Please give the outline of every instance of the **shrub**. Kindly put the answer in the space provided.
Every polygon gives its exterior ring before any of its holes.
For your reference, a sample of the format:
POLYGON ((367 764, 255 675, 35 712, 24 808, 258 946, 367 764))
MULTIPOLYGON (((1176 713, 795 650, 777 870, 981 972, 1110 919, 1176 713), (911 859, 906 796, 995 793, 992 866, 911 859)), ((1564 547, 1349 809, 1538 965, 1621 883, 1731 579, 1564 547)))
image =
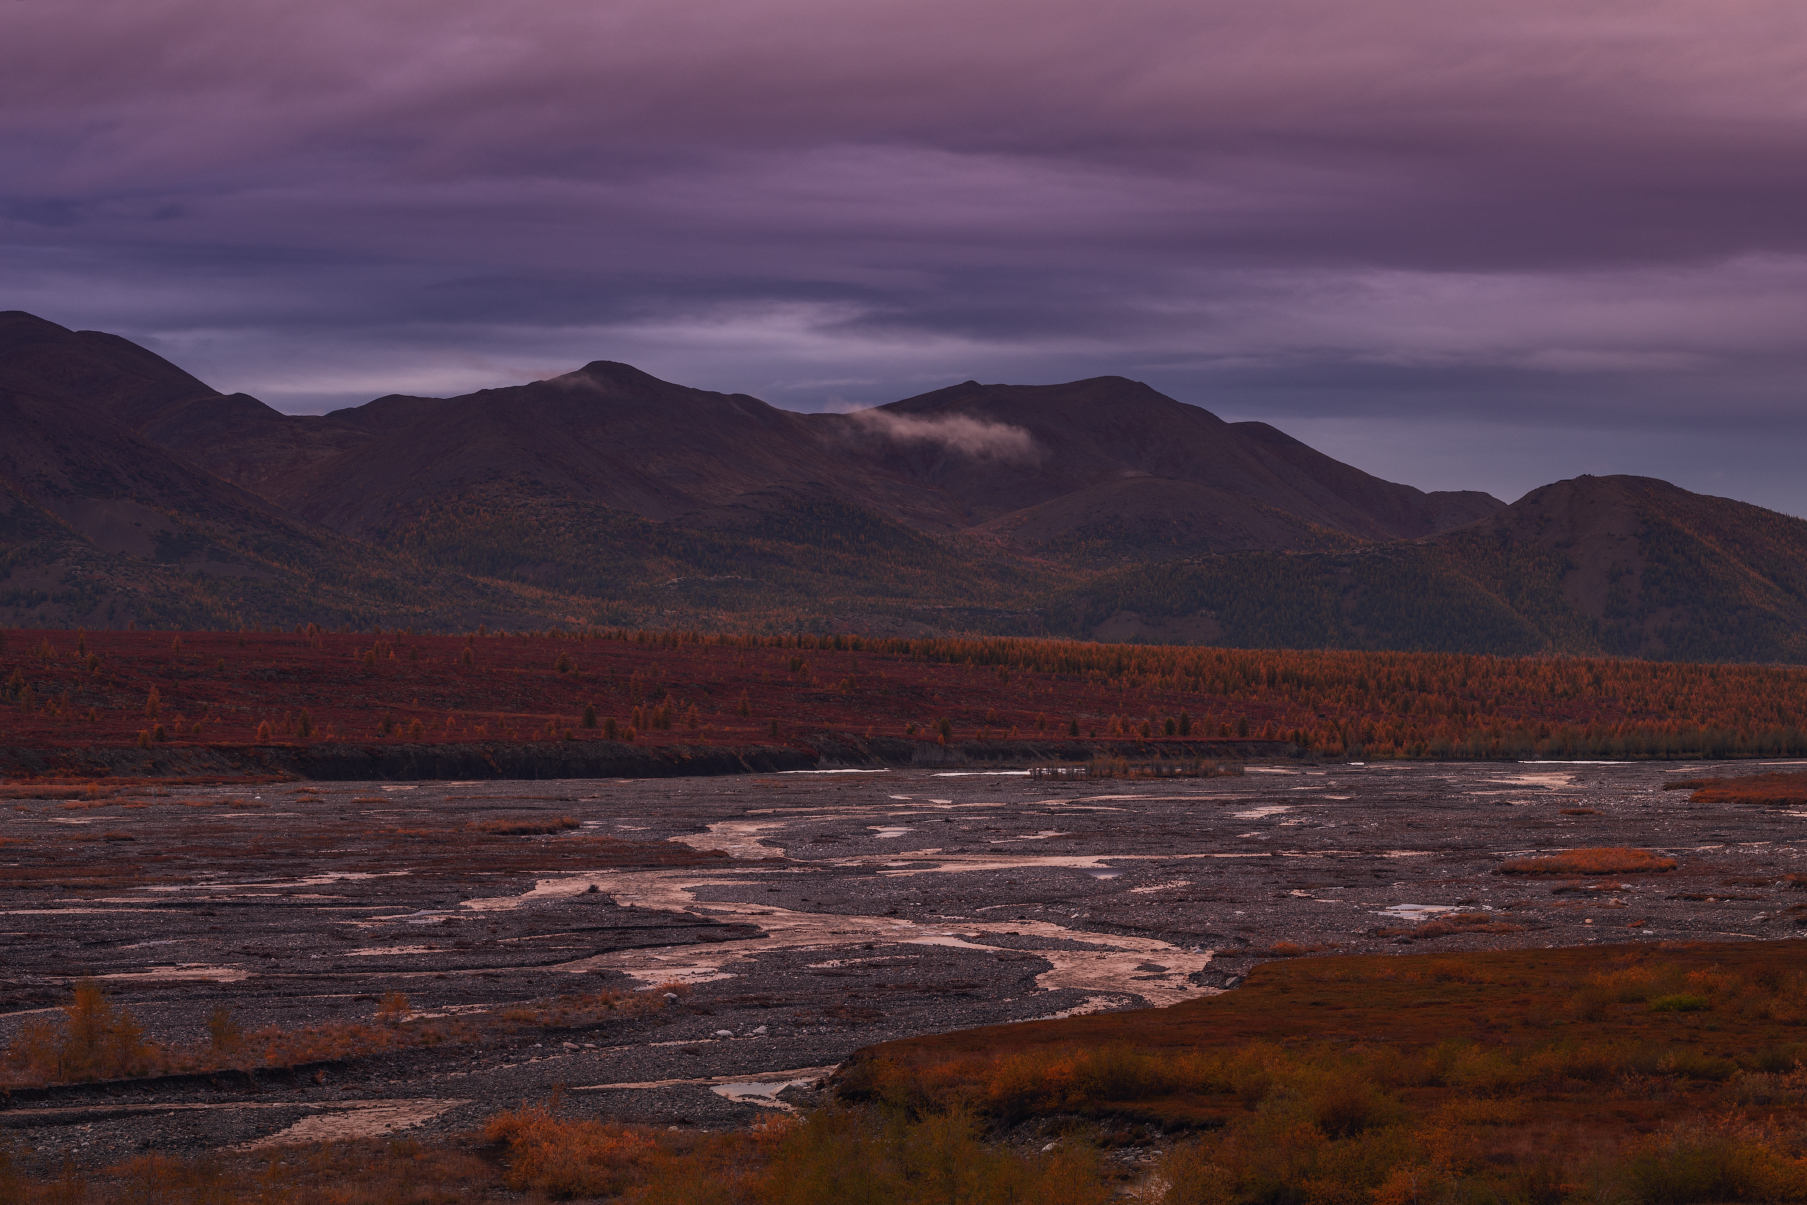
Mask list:
POLYGON ((1500 873, 1514 875, 1591 875, 1665 872, 1676 869, 1676 859, 1661 856, 1646 850, 1618 847, 1599 847, 1573 850, 1550 856, 1513 859, 1501 864, 1500 873))
POLYGON ((237 1051, 243 1044, 245 1036, 242 1027, 229 1007, 222 1004, 214 1008, 207 1017, 206 1024, 210 1046, 215 1053, 229 1055, 237 1051))
POLYGON ((505 1145, 509 1151, 507 1184, 517 1191, 537 1190, 559 1198, 614 1195, 626 1188, 658 1153, 658 1143, 643 1129, 591 1120, 564 1121, 555 1117, 551 1105, 524 1105, 519 1109, 494 1116, 483 1130, 485 1140, 505 1145))
POLYGON ((1665 784, 1666 789, 1694 789, 1690 802, 1765 804, 1783 806, 1807 804, 1807 772, 1779 773, 1678 781, 1665 784))
POLYGON ((1723 1123, 1681 1126, 1647 1143, 1629 1158, 1624 1175, 1633 1200, 1648 1205, 1692 1205, 1704 1202, 1781 1201, 1807 1196, 1807 1171, 1781 1153, 1773 1136, 1757 1127, 1730 1122, 1723 1123))
POLYGON ((29 1082, 68 1081, 123 1077, 145 1073, 159 1053, 145 1041, 143 1031, 130 1011, 110 1007, 98 982, 84 980, 77 984, 60 1026, 53 1020, 31 1018, 21 1025, 0 1060, 17 1081, 29 1082))

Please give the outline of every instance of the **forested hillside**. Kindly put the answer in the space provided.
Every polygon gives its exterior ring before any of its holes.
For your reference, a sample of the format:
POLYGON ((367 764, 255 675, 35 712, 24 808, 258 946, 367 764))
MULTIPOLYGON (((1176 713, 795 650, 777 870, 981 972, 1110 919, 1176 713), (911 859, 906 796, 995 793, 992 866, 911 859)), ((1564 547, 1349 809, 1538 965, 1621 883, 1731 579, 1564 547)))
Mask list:
POLYGON ((625 625, 724 631, 1063 636, 1109 642, 1807 663, 1807 521, 1639 477, 1579 478, 1542 487, 1509 506, 1476 491, 1424 492, 1344 465, 1263 423, 1231 423, 1120 376, 1035 386, 964 383, 854 415, 796 415, 749 396, 692 389, 607 360, 546 380, 446 399, 391 396, 326 416, 286 416, 245 395, 224 395, 142 347, 13 312, 0 326, 0 623, 48 627, 406 626, 418 630, 625 625))

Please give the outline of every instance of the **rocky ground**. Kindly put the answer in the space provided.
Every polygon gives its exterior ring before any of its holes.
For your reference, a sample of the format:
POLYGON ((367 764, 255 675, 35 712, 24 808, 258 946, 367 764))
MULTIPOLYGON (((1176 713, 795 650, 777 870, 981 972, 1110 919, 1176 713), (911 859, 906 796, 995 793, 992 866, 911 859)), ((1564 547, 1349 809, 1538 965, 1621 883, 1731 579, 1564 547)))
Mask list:
POLYGON ((467 1130, 492 1112, 563 1089, 568 1108, 667 1125, 726 1127, 798 1101, 854 1048, 894 1037, 1096 1010, 1169 1005, 1232 987, 1256 960, 1303 954, 1795 936, 1805 899, 1786 876, 1807 871, 1807 812, 1693 803, 1665 781, 1760 768, 1690 764, 1290 764, 1210 779, 1040 781, 1015 772, 821 772, 648 781, 279 784, 256 787, 131 787, 42 798, 19 786, 0 812, 0 1041, 34 1018, 55 1017, 78 977, 93 976, 162 1043, 201 1042, 206 1015, 224 1003, 247 1030, 370 1021, 387 993, 405 993, 414 1017, 471 1023, 454 1041, 375 1054, 321 1057, 289 1073, 225 1071, 135 1081, 12 1090, 0 1120, 28 1164, 358 1134, 467 1130), (1668 873, 1580 879, 1500 875, 1508 858, 1598 845, 1652 848, 1678 860, 1668 873), (632 1007, 596 1008, 613 991, 632 1007))

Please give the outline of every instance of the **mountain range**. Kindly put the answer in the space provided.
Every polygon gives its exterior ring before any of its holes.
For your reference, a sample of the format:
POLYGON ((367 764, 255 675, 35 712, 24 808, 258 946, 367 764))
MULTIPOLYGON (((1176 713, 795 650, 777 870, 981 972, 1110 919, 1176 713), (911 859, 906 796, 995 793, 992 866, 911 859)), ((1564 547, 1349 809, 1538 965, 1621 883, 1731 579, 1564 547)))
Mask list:
POLYGON ((1120 376, 1043 386, 961 384, 854 414, 793 414, 749 396, 692 389, 607 360, 547 380, 444 399, 395 395, 317 417, 286 415, 245 394, 223 394, 150 351, 112 334, 72 330, 19 311, 0 314, 0 624, 210 627, 310 623, 442 628, 618 625, 731 629, 838 628, 881 634, 958 631, 1244 645, 1592 653, 1716 660, 1807 661, 1807 522, 1635 477, 1580 478, 1543 487, 1510 505, 1479 492, 1422 492, 1335 461, 1263 422, 1230 423, 1120 376))

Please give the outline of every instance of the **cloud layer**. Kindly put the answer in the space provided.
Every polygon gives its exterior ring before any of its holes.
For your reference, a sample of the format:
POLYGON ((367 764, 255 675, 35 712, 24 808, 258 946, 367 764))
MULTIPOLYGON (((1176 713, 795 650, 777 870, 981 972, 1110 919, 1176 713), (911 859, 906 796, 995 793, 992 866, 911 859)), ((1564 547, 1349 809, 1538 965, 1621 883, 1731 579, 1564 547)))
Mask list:
POLYGON ((446 393, 555 375, 599 357, 804 410, 880 403, 971 377, 1033 384, 1115 371, 1232 418, 1263 417, 1371 470, 1423 486, 1517 492, 1578 471, 1641 471, 1807 514, 1807 483, 1774 465, 1777 446, 1807 449, 1807 9, 1781 0, 1518 0, 1183 2, 808 0, 621 0, 605 5, 459 0, 235 0, 20 0, 0 12, 0 305, 145 340, 214 383, 299 410, 353 404, 384 392, 446 393))

